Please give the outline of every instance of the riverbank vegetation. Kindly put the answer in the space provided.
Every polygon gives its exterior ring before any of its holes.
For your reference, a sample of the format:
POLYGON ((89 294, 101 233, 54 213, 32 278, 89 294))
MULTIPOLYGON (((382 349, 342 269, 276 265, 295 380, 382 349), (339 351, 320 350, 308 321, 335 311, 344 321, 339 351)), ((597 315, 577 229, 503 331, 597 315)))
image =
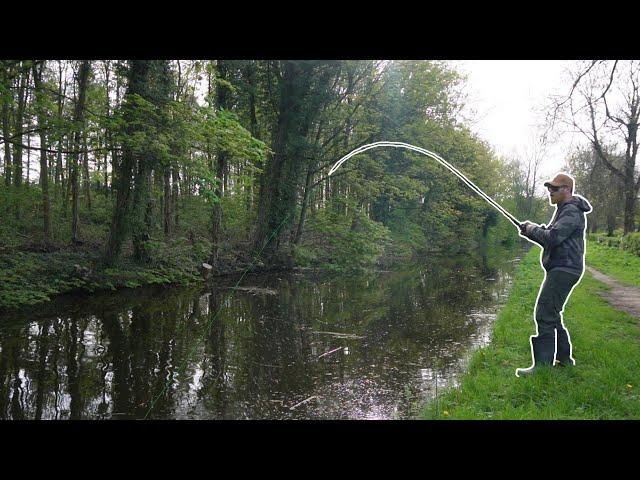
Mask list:
MULTIPOLYGON (((613 308, 596 293, 605 287, 586 273, 580 284, 576 287, 565 309, 564 320, 571 335, 576 367, 546 367, 535 376, 519 378, 515 376, 515 368, 531 366, 529 336, 535 334, 533 308, 543 273, 539 264, 539 248, 534 247, 528 253, 519 266, 509 299, 501 311, 494 325, 491 345, 476 352, 471 358, 468 371, 462 376, 459 387, 449 390, 424 408, 421 417, 429 419, 627 419, 640 417, 640 369, 640 334, 636 318, 613 308)), ((602 252, 603 247, 596 246, 592 251, 597 262, 608 252, 602 252)), ((635 267, 637 277, 640 269, 635 267)))
POLYGON ((0 63, 1 130, 0 135, 0 309, 41 302, 58 293, 129 287, 150 283, 189 283, 201 277, 203 268, 214 275, 240 271, 250 266, 267 269, 301 267, 346 271, 426 257, 433 251, 473 248, 484 242, 518 242, 513 227, 446 170, 427 157, 397 149, 376 149, 357 156, 329 178, 328 169, 343 155, 363 144, 381 140, 407 141, 438 152, 515 214, 535 220, 545 219, 545 201, 533 198, 534 188, 519 164, 500 159, 458 117, 464 102, 464 79, 444 61, 175 61, 5 60, 0 63))

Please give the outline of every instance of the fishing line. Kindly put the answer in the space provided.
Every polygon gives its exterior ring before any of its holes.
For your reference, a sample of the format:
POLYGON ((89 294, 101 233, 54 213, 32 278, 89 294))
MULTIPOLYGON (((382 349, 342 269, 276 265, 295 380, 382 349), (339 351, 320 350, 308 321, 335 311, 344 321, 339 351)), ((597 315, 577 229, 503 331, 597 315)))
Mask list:
POLYGON ((397 148, 404 148, 418 152, 434 159, 458 177, 470 188, 496 209, 511 222, 519 228, 521 228, 521 222, 506 210, 477 186, 456 168, 437 154, 428 150, 409 144, 401 142, 382 141, 364 145, 352 151, 343 157, 334 164, 328 174, 328 176, 332 175, 340 166, 350 158, 369 149, 386 146, 397 148))

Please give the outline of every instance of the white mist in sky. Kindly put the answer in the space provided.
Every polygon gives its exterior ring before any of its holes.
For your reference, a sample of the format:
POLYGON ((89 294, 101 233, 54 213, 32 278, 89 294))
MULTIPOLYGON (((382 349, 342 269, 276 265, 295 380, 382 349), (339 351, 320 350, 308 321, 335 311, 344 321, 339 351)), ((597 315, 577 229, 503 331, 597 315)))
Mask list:
MULTIPOLYGON (((498 155, 523 157, 543 131, 544 108, 549 105, 549 96, 553 94, 568 94, 571 87, 566 71, 570 66, 575 65, 575 61, 547 60, 465 60, 449 62, 456 70, 467 77, 465 92, 467 96, 467 105, 462 115, 473 121, 464 122, 481 138, 489 143, 498 155)), ((567 156, 576 145, 585 141, 578 136, 567 133, 551 140, 547 148, 547 155, 541 163, 541 174, 543 178, 549 177, 563 168, 567 156)))

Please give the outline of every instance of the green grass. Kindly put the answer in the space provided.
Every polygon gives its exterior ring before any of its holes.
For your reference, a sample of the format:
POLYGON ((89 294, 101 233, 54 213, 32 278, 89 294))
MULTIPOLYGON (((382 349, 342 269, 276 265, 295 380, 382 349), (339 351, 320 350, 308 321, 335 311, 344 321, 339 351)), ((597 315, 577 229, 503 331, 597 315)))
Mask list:
POLYGON ((462 376, 459 388, 450 389, 434 401, 424 406, 420 417, 429 419, 640 419, 640 331, 638 319, 612 308, 597 293, 603 286, 587 273, 575 289, 565 309, 564 319, 573 343, 576 366, 567 368, 547 368, 532 377, 517 378, 514 371, 518 367, 527 367, 531 364, 529 336, 535 333, 533 307, 543 275, 538 260, 540 250, 536 246, 528 252, 519 267, 510 297, 495 322, 492 343, 474 354, 467 373, 462 376))
POLYGON ((604 246, 593 242, 588 242, 587 247, 586 264, 617 280, 623 284, 640 287, 640 256, 635 255, 622 249, 604 246))

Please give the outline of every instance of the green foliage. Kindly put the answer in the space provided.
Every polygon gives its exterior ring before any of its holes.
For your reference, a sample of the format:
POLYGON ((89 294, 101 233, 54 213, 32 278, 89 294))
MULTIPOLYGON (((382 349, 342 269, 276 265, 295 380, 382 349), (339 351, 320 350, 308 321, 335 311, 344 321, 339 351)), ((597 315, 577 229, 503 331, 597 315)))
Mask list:
POLYGON ((50 253, 14 252, 10 255, 0 255, 0 310, 14 309, 24 305, 32 305, 48 300, 54 295, 79 291, 88 292, 121 288, 134 288, 142 285, 155 284, 189 284, 199 279, 198 265, 202 246, 192 248, 186 239, 178 239, 173 245, 167 245, 162 242, 147 242, 153 256, 150 264, 142 266, 130 261, 123 262, 116 267, 104 268, 99 267, 97 252, 56 252, 50 253))
POLYGON ((74 265, 86 266, 86 260, 82 255, 67 253, 38 254, 34 253, 15 252, 10 255, 0 255, 0 309, 13 308, 23 305, 30 305, 49 300, 50 296, 71 291, 84 285, 85 281, 75 274, 74 265))
MULTIPOLYGON (((211 252, 212 205, 219 205, 222 215, 221 263, 230 270, 245 262, 259 233, 268 237, 283 219, 289 219, 278 242, 280 253, 291 251, 296 264, 347 271, 394 263, 442 250, 462 250, 499 243, 514 244, 517 237, 512 226, 438 163, 419 154, 398 149, 376 149, 354 157, 338 175, 325 180, 327 168, 348 151, 363 144, 382 139, 406 141, 436 151, 507 208, 519 212, 518 190, 503 183, 510 167, 456 118, 463 104, 461 76, 442 61, 225 61, 222 75, 217 61, 92 61, 84 125, 74 125, 74 62, 46 61, 41 80, 47 94, 30 97, 26 114, 45 112, 47 139, 52 149, 64 150, 50 159, 51 249, 85 256, 90 264, 94 253, 104 251, 114 219, 122 220, 121 232, 113 236, 121 244, 122 260, 109 275, 94 267, 94 278, 79 286, 64 278, 65 288, 111 288, 169 281, 187 281, 211 252), (68 178, 74 127, 87 139, 91 202, 90 209, 81 180, 79 210, 79 247, 69 244, 72 219, 68 178), (291 228, 297 227, 303 197, 308 199, 301 243, 292 247, 291 228), (118 188, 131 187, 126 207, 115 210, 118 188), (136 234, 135 250, 147 263, 138 266, 131 258, 130 233, 136 234), (60 160, 65 186, 53 181, 60 160), (226 172, 216 172, 218 155, 226 158, 226 172), (220 91, 226 92, 224 106, 217 105, 220 91), (121 186, 118 181, 124 171, 132 173, 121 186), (305 192, 307 174, 313 189, 305 192), (105 188, 105 169, 112 184, 105 188), (203 87, 212 87, 203 98, 203 87), (167 187, 172 198, 164 199, 167 187)), ((33 183, 22 189, 5 188, 0 181, 0 255, 42 249, 43 192, 33 183)), ((20 63, 2 62, 0 93, 15 111, 17 97, 10 87, 20 73, 20 63)))
POLYGON ((621 237, 611 237, 604 235, 590 234, 589 239, 594 241, 599 244, 606 245, 604 246, 611 247, 620 248, 622 239, 621 237))
POLYGON ((296 249, 296 258, 305 265, 316 266, 338 271, 360 270, 372 266, 385 251, 385 247, 390 238, 390 230, 377 222, 371 220, 361 213, 357 213, 351 218, 346 218, 331 210, 326 210, 312 219, 308 225, 308 235, 312 240, 313 252, 302 248, 296 249))
POLYGON ((640 232, 633 232, 635 233, 630 233, 622 237, 620 243, 620 248, 633 254, 640 256, 640 232))
MULTIPOLYGON (((589 240, 596 242, 598 244, 608 247, 617 248, 628 252, 632 254, 640 256, 640 232, 634 232, 623 236, 607 236, 603 234, 589 234, 589 240)), ((618 231, 619 235, 622 232, 618 231)))

